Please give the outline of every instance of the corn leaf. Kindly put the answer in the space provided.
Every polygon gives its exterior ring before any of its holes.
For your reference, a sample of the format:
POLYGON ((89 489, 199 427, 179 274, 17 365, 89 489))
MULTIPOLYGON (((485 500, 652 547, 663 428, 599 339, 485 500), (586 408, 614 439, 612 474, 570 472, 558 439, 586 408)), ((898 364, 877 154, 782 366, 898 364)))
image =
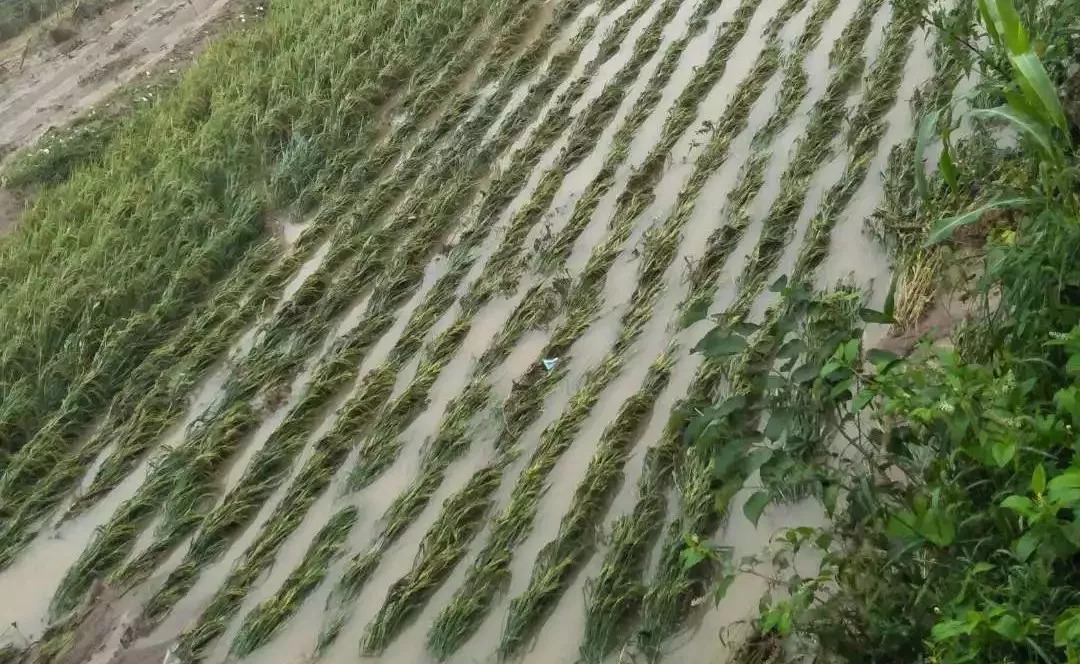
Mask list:
POLYGON ((1032 50, 1021 54, 1010 54, 1010 59, 1016 71, 1021 88, 1030 103, 1045 114, 1046 119, 1058 127, 1068 139, 1068 128, 1065 117, 1064 111, 1055 88, 1041 61, 1032 50))
POLYGON ((927 148, 937 131, 939 112, 935 110, 924 115, 919 126, 914 154, 914 171, 917 189, 920 196, 925 202, 929 197, 929 189, 925 172, 924 155, 927 148))
POLYGON ((1029 38, 1023 26, 1020 16, 1011 0, 986 0, 985 5, 1002 41, 1010 54, 1018 55, 1029 51, 1029 38))
POLYGON ((951 157, 951 151, 949 141, 943 139, 942 150, 939 157, 939 166, 944 178, 952 191, 955 192, 959 189, 958 176, 958 171, 951 157))
POLYGON ((1045 158, 1059 164, 1063 158, 1048 130, 1035 118, 1023 112, 1008 105, 1004 105, 990 109, 977 109, 970 112, 972 117, 992 120, 1006 123, 1019 133, 1022 137, 1042 152, 1045 158))
POLYGON ((935 223, 926 242, 926 246, 936 245, 950 238, 956 229, 978 221, 985 213, 995 210, 1027 207, 1034 203, 1033 199, 1021 197, 999 199, 960 215, 944 218, 935 223))

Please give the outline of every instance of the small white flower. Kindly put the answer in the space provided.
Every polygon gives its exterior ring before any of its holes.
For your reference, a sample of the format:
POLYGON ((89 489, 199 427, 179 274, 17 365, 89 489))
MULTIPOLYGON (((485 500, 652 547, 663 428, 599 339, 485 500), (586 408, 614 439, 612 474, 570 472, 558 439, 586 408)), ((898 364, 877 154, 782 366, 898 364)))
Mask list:
POLYGON ((946 401, 942 400, 938 405, 939 410, 947 414, 952 414, 955 409, 954 405, 946 401))

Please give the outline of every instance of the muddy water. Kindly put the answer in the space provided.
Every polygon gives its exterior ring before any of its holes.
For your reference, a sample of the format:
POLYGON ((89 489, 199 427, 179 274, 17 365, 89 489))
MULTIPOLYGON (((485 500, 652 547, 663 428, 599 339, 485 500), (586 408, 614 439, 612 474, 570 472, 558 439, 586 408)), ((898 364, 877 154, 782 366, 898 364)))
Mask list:
MULTIPOLYGON (((702 610, 690 622, 688 631, 675 639, 664 659, 670 662, 723 662, 739 644, 746 623, 757 616, 758 600, 767 589, 765 581, 759 577, 747 574, 738 577, 717 607, 710 596, 703 601, 702 610)), ((801 526, 820 526, 825 524, 824 512, 818 503, 808 500, 797 503, 770 508, 762 516, 756 528, 746 518, 740 509, 731 511, 731 515, 721 534, 712 541, 719 546, 732 547, 735 559, 750 555, 761 555, 769 546, 774 534, 785 528, 801 526)), ((800 555, 796 560, 796 571, 804 577, 813 576, 820 562, 811 555, 800 555)), ((742 505, 753 491, 745 488, 732 500, 732 505, 742 505)), ((776 571, 771 566, 762 564, 757 571, 766 576, 776 571)), ((747 481, 749 486, 755 484, 756 476, 747 481)))
MULTIPOLYGON (((687 351, 710 326, 706 320, 680 332, 672 326, 686 290, 685 267, 701 256, 708 235, 723 221, 718 215, 749 151, 749 137, 770 115, 781 84, 782 71, 771 79, 750 113, 749 126, 734 139, 726 162, 710 177, 685 228, 676 259, 664 275, 665 288, 618 378, 606 389, 551 476, 531 534, 513 554, 510 587, 453 662, 494 662, 510 599, 525 589, 540 549, 554 538, 605 428, 645 376, 650 362, 674 342, 680 345, 669 385, 662 391, 624 470, 626 476, 602 522, 605 533, 614 519, 633 509, 645 451, 660 440, 671 409, 686 394, 701 360, 687 351)), ((348 494, 343 481, 355 459, 356 452, 339 468, 334 481, 283 546, 273 567, 264 574, 207 660, 213 664, 227 660, 227 650, 246 613, 276 592, 303 556, 314 534, 342 505, 356 505, 361 513, 348 541, 348 556, 367 549, 380 527, 379 517, 417 473, 425 443, 434 435, 450 400, 461 393, 478 358, 498 335, 526 291, 539 277, 528 275, 514 295, 496 297, 478 312, 466 339, 432 387, 429 407, 403 432, 400 458, 370 488, 348 494)), ((645 232, 668 216, 708 137, 697 130, 719 117, 762 46, 761 31, 780 6, 780 0, 764 0, 723 76, 699 107, 694 124, 676 144, 653 205, 637 219, 633 235, 605 282, 604 304, 594 324, 561 360, 569 373, 545 398, 538 417, 518 441, 522 454, 504 473, 493 510, 501 510, 544 429, 560 416, 588 370, 600 362, 614 343, 640 270, 639 241, 645 232)), ((490 459, 498 422, 497 404, 508 396, 515 380, 538 361, 551 330, 529 330, 492 375, 493 405, 474 420, 469 453, 449 468, 447 477, 417 520, 387 552, 356 603, 356 612, 325 659, 332 664, 354 662, 362 631, 381 606, 391 585, 410 570, 421 539, 442 512, 442 503, 490 459)), ((0 624, 16 619, 27 636, 41 632, 46 606, 64 570, 78 557, 94 531, 140 483, 147 472, 145 463, 92 511, 43 534, 0 580, 0 592, 31 598, 18 606, 0 606, 0 624)), ((881 196, 879 172, 891 146, 911 134, 907 98, 928 73, 928 58, 917 49, 904 76, 898 103, 886 118, 890 127, 868 177, 833 236, 833 256, 821 270, 823 286, 851 272, 861 284, 880 277, 860 224, 881 196)), ((855 0, 844 0, 825 26, 823 42, 806 59, 812 89, 776 143, 763 190, 754 202, 750 227, 721 276, 713 310, 726 308, 735 296, 735 278, 758 239, 762 220, 776 194, 794 139, 804 132, 808 113, 828 78, 827 52, 854 10, 855 0)), ((569 277, 579 274, 592 248, 604 237, 618 196, 631 173, 658 141, 666 114, 738 4, 725 1, 685 53, 657 108, 632 143, 628 162, 617 171, 615 185, 599 206, 567 265, 569 277)), ((665 31, 663 46, 644 68, 591 154, 565 176, 542 224, 550 233, 560 230, 579 195, 599 170, 614 134, 639 95, 669 42, 683 34, 694 3, 687 1, 665 31)), ((761 584, 742 577, 717 609, 703 607, 687 631, 673 643, 667 661, 722 661, 724 652, 717 635, 755 612, 761 584)), ((576 661, 584 622, 583 585, 598 573, 606 545, 601 537, 598 550, 572 582, 541 629, 537 647, 523 657, 524 663, 547 664, 576 661)), ((196 618, 282 499, 288 483, 283 483, 221 560, 205 569, 199 582, 159 629, 139 645, 169 642, 196 618)), ((344 556, 273 642, 247 659, 258 664, 305 662, 327 617, 324 606, 348 559, 344 556)), ((425 631, 449 600, 488 535, 482 531, 451 575, 378 662, 427 662, 425 631)), ((807 503, 773 508, 755 530, 737 509, 715 542, 736 547, 738 555, 758 552, 780 526, 820 522, 820 508, 807 503)), ((543 171, 551 165, 567 139, 564 134, 545 154, 523 189, 499 219, 457 294, 464 295, 482 272, 514 212, 529 201, 543 171)), ((360 368, 363 376, 386 357, 412 313, 446 269, 446 260, 438 257, 426 266, 424 279, 360 368)), ((847 158, 843 150, 815 174, 792 241, 778 271, 789 270, 823 191, 835 182, 847 158)), ((639 19, 612 59, 601 68, 572 112, 579 114, 630 56, 634 42, 658 8, 654 6, 639 19)), ((298 376, 288 402, 268 416, 226 478, 224 488, 233 487, 247 464, 305 388, 310 375, 298 376)), ((630 5, 629 1, 604 19, 567 82, 582 72, 609 27, 630 5)), ((363 298, 343 317, 312 362, 360 319, 368 305, 363 298)), ((229 368, 224 364, 193 401, 193 414, 213 403, 229 368)), ((291 297, 327 254, 324 245, 286 288, 283 301, 291 297)), ((550 111, 550 104, 499 160, 504 167, 550 111)), ((313 442, 335 422, 333 407, 292 468, 295 475, 312 452, 313 442)), ((877 54, 888 9, 876 14, 868 56, 877 54)), ((799 35, 811 2, 781 32, 787 44, 799 35)), ((415 376, 418 356, 398 375, 393 395, 398 396, 415 376)), ((443 313, 427 340, 450 325, 461 309, 458 303, 443 313)), ((776 295, 766 293, 755 303, 753 317, 759 317, 776 295)), ((563 48, 580 25, 581 18, 559 38, 563 48)), ((509 108, 521 103, 528 81, 516 90, 509 108)), ((163 569, 177 565, 186 547, 180 547, 163 569)), ((521 250, 530 250, 542 227, 531 234, 521 250)), ((677 510, 677 495, 672 491, 670 515, 677 510)))
MULTIPOLYGON (((48 623, 48 606, 65 573, 77 559, 96 534, 98 526, 107 522, 124 501, 132 497, 149 473, 150 462, 145 460, 107 495, 92 507, 78 516, 43 530, 11 565, 0 574, 0 597, 10 598, 0 603, 0 625, 18 624, 18 632, 32 641, 41 635, 48 623)), ((0 645, 18 640, 18 633, 10 632, 0 641, 0 645)))
POLYGON ((616 171, 614 185, 598 204, 591 221, 576 242, 567 263, 568 269, 573 273, 580 272, 588 260, 593 247, 602 241, 607 232, 609 221, 614 213, 617 200, 634 170, 639 167, 660 139, 663 125, 672 106, 692 77, 694 70, 704 64, 710 48, 722 23, 730 19, 734 9, 734 3, 725 3, 710 17, 704 32, 690 41, 680 58, 679 64, 663 92, 660 101, 638 132, 631 143, 625 163, 616 171))
POLYGON ((881 140, 878 151, 870 165, 867 177, 832 233, 829 258, 819 269, 819 285, 826 286, 850 275, 856 285, 870 293, 872 306, 880 306, 887 294, 890 277, 890 262, 881 245, 866 232, 865 223, 880 203, 883 195, 883 175, 892 147, 905 141, 914 133, 914 126, 910 102, 916 88, 929 80, 933 72, 929 41, 924 30, 918 29, 912 38, 914 47, 908 60, 897 96, 897 101, 884 118, 887 128, 881 140))

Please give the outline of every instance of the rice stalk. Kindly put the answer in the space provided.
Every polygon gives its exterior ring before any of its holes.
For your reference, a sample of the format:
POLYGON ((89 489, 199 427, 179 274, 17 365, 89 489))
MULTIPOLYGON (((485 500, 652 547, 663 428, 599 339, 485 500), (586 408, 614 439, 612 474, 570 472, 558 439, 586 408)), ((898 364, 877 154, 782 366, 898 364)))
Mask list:
POLYGON ((445 579, 468 550, 468 544, 483 524, 483 517, 491 507, 493 494, 499 486, 503 469, 510 459, 504 457, 495 461, 474 475, 464 487, 445 501, 439 518, 431 527, 420 543, 411 571, 390 586, 385 601, 365 630, 361 643, 361 650, 367 654, 374 654, 382 651, 445 579))
MULTIPOLYGON (((413 340, 424 333, 420 326, 434 324, 431 307, 420 307, 407 327, 407 333, 384 365, 372 373, 380 379, 377 385, 365 380, 355 397, 347 402, 330 432, 315 446, 330 452, 314 455, 290 490, 287 498, 291 514, 302 514, 325 488, 333 467, 368 423, 378 421, 374 441, 391 441, 426 401, 424 396, 468 329, 463 325, 453 326, 434 341, 432 350, 411 387, 377 421, 373 413, 388 398, 393 376, 408 359, 406 348, 414 348, 413 340)), ((290 431, 291 442, 272 438, 253 459, 242 480, 219 507, 208 516, 186 559, 148 604, 143 615, 148 625, 160 620, 195 581, 199 567, 216 558, 255 514, 260 503, 284 479, 292 460, 302 447, 304 436, 290 431)), ((372 341, 390 325, 390 313, 407 289, 403 282, 423 276, 417 273, 407 278, 402 273, 414 270, 418 258, 407 249, 405 256, 394 262, 401 267, 387 275, 386 297, 378 287, 368 307, 387 312, 374 318, 370 314, 356 329, 364 329, 368 320, 372 327, 365 333, 372 341)), ((186 639, 195 653, 217 636, 225 618, 238 608, 229 579, 186 639)), ((293 516, 274 521, 275 530, 263 533, 250 550, 258 556, 250 565, 263 567, 272 560, 276 547, 259 545, 265 540, 272 543, 286 527, 299 522, 293 516)), ((509 143, 515 125, 505 125, 498 139, 489 144, 472 163, 484 165, 486 152, 509 143)), ((437 201, 435 206, 448 222, 456 208, 437 201)), ((568 64, 550 71, 548 79, 565 75, 571 59, 562 59, 568 64)), ((575 40, 572 51, 579 51, 591 31, 587 25, 581 38, 575 40)), ((322 401, 324 393, 313 398, 311 389, 294 414, 308 401, 322 401)), ((288 431, 287 424, 294 421, 292 414, 274 434, 288 431)), ((467 266, 459 264, 450 273, 463 276, 467 266)), ((369 454, 366 458, 376 463, 387 458, 369 454)), ((235 584, 248 583, 248 577, 236 576, 235 584)), ((147 568, 138 559, 130 569, 147 568)), ((304 433, 314 422, 310 417, 303 425, 304 433)), ((555 86, 546 83, 536 89, 549 90, 555 86)), ((335 373, 340 374, 342 363, 336 362, 335 373)), ((435 290, 448 296, 449 288, 435 290)), ((462 198, 461 190, 448 195, 462 198)), ((464 183, 468 175, 457 176, 464 183)))
POLYGON ((623 469, 633 447, 643 432, 656 400, 668 382, 673 357, 669 351, 654 360, 639 390, 624 402, 614 420, 605 428, 583 478, 579 484, 567 513, 563 516, 556 537, 540 550, 527 589, 511 601, 499 651, 505 656, 513 656, 525 645, 572 581, 574 575, 596 550, 595 531, 607 510, 614 493, 623 476, 623 469))
MULTIPOLYGON (((272 331, 302 324, 309 347, 320 337, 319 325, 314 325, 311 316, 301 317, 299 313, 314 307, 326 322, 362 289, 385 254, 386 244, 403 224, 416 224, 421 215, 410 214, 411 207, 405 207, 383 233, 368 237, 362 246, 363 254, 354 260, 349 278, 331 282, 326 278, 307 281, 291 302, 279 312, 276 322, 262 338, 262 352, 253 352, 250 370, 241 373, 231 394, 238 396, 263 389, 266 384, 280 384, 285 373, 297 370, 304 355, 302 345, 294 342, 289 345, 287 363, 275 348, 285 339, 272 331), (323 292, 334 293, 328 304, 321 305, 323 292)), ((238 424, 233 430, 239 434, 254 425, 258 414, 241 406, 242 399, 232 397, 214 420, 217 424, 204 422, 196 437, 174 453, 163 466, 175 473, 184 466, 184 458, 196 458, 208 463, 185 474, 191 479, 172 486, 159 471, 154 473, 162 479, 149 482, 132 501, 131 510, 122 512, 104 529, 110 533, 106 540, 113 551, 119 546, 132 544, 134 532, 123 538, 131 514, 138 514, 143 522, 153 512, 152 505, 165 501, 175 514, 191 514, 191 495, 200 496, 215 462, 230 452, 224 443, 242 436, 226 439, 199 433, 216 431, 227 416, 238 424), (201 441, 213 441, 214 454, 194 454, 201 441)), ((94 558, 102 552, 93 546, 71 572, 70 580, 62 584, 55 607, 61 610, 73 602, 89 584, 90 574, 108 573, 94 558)), ((452 147, 442 152, 441 167, 432 169, 456 173, 462 188, 454 188, 428 202, 427 209, 439 210, 442 220, 450 221, 454 206, 445 204, 464 199, 464 187, 468 187, 467 169, 457 168, 461 158, 452 147)), ((130 568, 135 576, 152 568, 153 556, 160 557, 198 521, 197 517, 169 519, 150 553, 151 557, 130 568)), ((355 356, 368 347, 389 324, 388 316, 369 317, 364 325, 358 326, 336 353, 355 356)), ((386 287, 381 297, 373 299, 373 307, 389 310, 395 301, 404 297, 407 278, 415 274, 409 260, 395 262, 396 271, 383 282, 386 287)), ((439 223, 429 219, 406 244, 403 257, 413 259, 436 239, 439 223)), ((465 141, 467 136, 482 136, 484 121, 467 122, 457 141, 465 141)), ((415 197, 413 204, 419 213, 424 197, 415 197)), ((446 185, 433 175, 427 186, 446 185)), ((494 120, 495 109, 488 108, 485 118, 494 120)), ((331 360, 326 366, 337 366, 331 360)))
POLYGON ((299 607, 304 600, 321 582, 327 573, 331 561, 338 556, 357 518, 358 510, 350 506, 337 511, 316 535, 298 566, 293 570, 273 597, 261 603, 244 618, 239 631, 231 646, 231 652, 239 656, 247 655, 268 642, 280 627, 299 607))
MULTIPOLYGON (((654 303, 662 290, 663 275, 675 259, 682 229, 691 215, 694 203, 709 175, 723 161, 733 136, 744 126, 752 103, 764 88, 765 82, 778 63, 778 47, 775 43, 764 50, 752 70, 736 90, 709 144, 696 163, 693 175, 681 192, 674 213, 662 224, 646 234, 637 285, 630 299, 632 306, 622 317, 620 333, 612 349, 598 365, 586 373, 581 386, 559 418, 545 430, 526 468, 522 471, 506 508, 494 522, 492 532, 448 606, 439 614, 429 635, 429 647, 440 660, 453 652, 478 626, 497 593, 508 579, 510 558, 515 547, 527 535, 538 508, 546 477, 570 444, 601 393, 621 371, 625 357, 651 315, 654 303)), ((556 370, 527 383, 518 380, 505 408, 506 430, 521 431, 525 412, 535 412, 548 387, 562 376, 556 370)), ((745 33, 758 3, 753 0, 745 1, 718 40, 733 49, 745 33)), ((600 296, 601 276, 586 269, 579 286, 577 303, 583 313, 592 314, 600 296)), ((569 332, 557 333, 551 343, 564 343, 564 352, 584 327, 580 319, 571 318, 569 332)), ((612 252, 601 244, 592 256, 609 265, 612 252)), ((706 75, 719 77, 724 67, 715 63, 706 75)), ((794 15, 800 3, 788 2, 786 16, 794 15)), ((773 24, 766 32, 782 28, 783 22, 773 24)), ((714 49, 713 55, 724 56, 724 49, 714 49)), ((623 217, 623 223, 632 223, 633 217, 623 217)), ((681 110, 682 119, 692 114, 681 110)), ((550 356, 550 343, 543 356, 550 356)))

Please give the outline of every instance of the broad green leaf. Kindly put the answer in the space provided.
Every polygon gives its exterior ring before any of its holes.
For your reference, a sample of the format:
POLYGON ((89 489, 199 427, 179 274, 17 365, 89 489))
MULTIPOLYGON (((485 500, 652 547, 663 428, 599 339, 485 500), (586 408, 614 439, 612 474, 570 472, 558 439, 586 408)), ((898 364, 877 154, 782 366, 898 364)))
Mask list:
POLYGON ((958 636, 969 634, 973 631, 976 625, 968 621, 952 619, 944 620, 934 625, 931 632, 932 636, 935 641, 942 641, 954 638, 958 636))
POLYGON ((818 368, 811 364, 804 364, 798 368, 790 375, 793 382, 801 384, 812 380, 818 376, 818 368))
POLYGON ((1023 639, 1024 633, 1020 621, 1014 616, 1010 614, 1005 614, 1000 617, 991 624, 991 629, 1007 639, 1013 641, 1019 641, 1023 639))
POLYGON ((748 336, 754 334, 760 327, 760 325, 747 322, 739 322, 731 325, 731 330, 736 333, 743 336, 748 336))
POLYGON ((1015 442, 997 441, 991 445, 991 453, 995 462, 999 467, 1003 467, 1009 463, 1014 457, 1016 452, 1016 446, 1015 442))
POLYGON ((843 368, 843 364, 837 361, 832 361, 828 363, 820 370, 819 375, 822 378, 826 378, 839 369, 843 368))
POLYGON ((897 355, 888 351, 880 349, 871 349, 866 352, 866 357, 875 367, 880 372, 902 359, 897 355))
POLYGON ((853 382, 851 378, 849 377, 836 384, 830 391, 830 398, 834 399, 849 391, 853 382))
POLYGON ((1042 110, 1045 114, 1047 119, 1059 128, 1068 142, 1069 133, 1065 114, 1056 90, 1047 73, 1041 61, 1033 51, 1021 53, 1010 53, 1009 57, 1017 74, 1019 83, 1029 102, 1042 110))
POLYGON ((940 547, 948 547, 955 538, 955 524, 952 516, 938 508, 931 508, 919 520, 919 534, 934 544, 940 547))
POLYGON ((936 136, 939 112, 935 110, 924 115, 920 122, 914 153, 914 172, 918 193, 924 201, 929 199, 929 188, 925 173, 924 154, 932 139, 936 136))
POLYGON ((770 417, 768 423, 765 428, 764 434, 770 441, 778 441, 790 425, 792 414, 788 409, 777 408, 770 413, 770 417))
POLYGON ((1033 471, 1031 482, 1031 489, 1034 494, 1042 494, 1046 488, 1047 479, 1046 470, 1043 464, 1039 463, 1033 471))
POLYGON ((707 357, 713 357, 731 355, 739 352, 747 347, 747 342, 741 337, 731 334, 726 329, 718 327, 707 333, 695 347, 693 351, 702 353, 707 357))
POLYGON ((986 213, 994 210, 1020 208, 1031 205, 1034 201, 1028 198, 1020 197, 1012 197, 995 200, 971 211, 952 217, 944 218, 935 223, 925 244, 931 246, 938 244, 950 238, 955 231, 959 228, 976 222, 986 213))
POLYGON ((1050 479, 1048 483, 1048 496, 1051 502, 1063 507, 1073 507, 1080 503, 1080 469, 1072 469, 1050 479))
POLYGON ((748 455, 744 464, 743 471, 748 475, 759 469, 763 465, 770 460, 775 452, 770 448, 762 447, 755 450, 748 455))
POLYGON ((706 558, 706 554, 699 548, 695 547, 685 547, 681 553, 681 558, 683 569, 687 570, 691 569, 702 562, 706 558))
POLYGON ((721 404, 711 411, 712 417, 720 418, 742 409, 746 406, 747 400, 744 395, 736 395, 727 399, 721 404))
POLYGON ((1027 113, 1007 105, 1003 105, 992 109, 977 109, 970 112, 972 117, 1004 122, 1012 127, 1043 154, 1045 158, 1056 163, 1060 163, 1062 156, 1046 127, 1041 124, 1027 113))
POLYGON ((843 346, 843 357, 845 362, 850 363, 854 361, 859 356, 860 339, 858 337, 848 340, 843 346))
POLYGON ((852 404, 853 411, 858 412, 862 410, 873 398, 874 394, 870 389, 862 389, 855 397, 852 404))
POLYGON ((890 324, 894 322, 893 316, 868 308, 864 307, 860 309, 859 316, 862 321, 868 323, 890 324))
POLYGON ((1034 504, 1032 500, 1024 496, 1016 495, 1010 495, 1001 502, 1001 507, 1012 510, 1024 516, 1030 516, 1034 510, 1034 504))
POLYGON ((1015 543, 1015 553, 1017 558, 1022 562, 1027 561, 1038 546, 1041 538, 1034 531, 1028 531, 1015 543))
POLYGON ((757 491, 744 503, 743 510, 744 514, 756 528, 763 511, 771 500, 769 492, 764 491, 757 491))
POLYGON ((684 311, 680 319, 680 327, 686 328, 703 319, 707 316, 710 304, 709 300, 705 298, 698 298, 689 305, 684 311))
POLYGON ((783 291, 787 287, 788 283, 788 279, 787 275, 782 275, 769 286, 769 291, 779 293, 783 291))
POLYGON ((782 345, 777 354, 777 357, 783 359, 788 359, 795 358, 803 353, 807 352, 808 348, 805 342, 800 339, 792 339, 782 345))
POLYGON ((1062 613, 1055 624, 1054 637, 1054 642, 1056 646, 1063 647, 1080 643, 1080 609, 1074 608, 1070 608, 1062 613))

